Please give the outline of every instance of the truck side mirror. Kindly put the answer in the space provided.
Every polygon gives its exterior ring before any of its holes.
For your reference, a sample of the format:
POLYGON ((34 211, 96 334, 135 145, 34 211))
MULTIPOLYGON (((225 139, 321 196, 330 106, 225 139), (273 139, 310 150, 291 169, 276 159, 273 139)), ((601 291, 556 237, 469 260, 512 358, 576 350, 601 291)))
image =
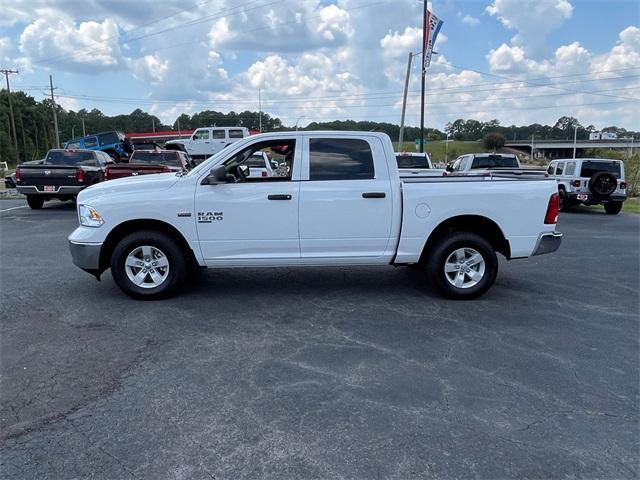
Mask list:
POLYGON ((227 182, 227 175, 226 168, 222 165, 211 169, 210 173, 202 182, 203 185, 211 185, 222 184, 227 182))

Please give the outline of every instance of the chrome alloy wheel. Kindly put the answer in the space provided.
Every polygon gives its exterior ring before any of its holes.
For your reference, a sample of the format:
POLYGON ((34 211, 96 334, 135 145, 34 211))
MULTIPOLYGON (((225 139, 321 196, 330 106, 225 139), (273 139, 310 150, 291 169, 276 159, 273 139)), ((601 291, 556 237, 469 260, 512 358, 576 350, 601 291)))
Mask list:
POLYGON ((162 251, 155 247, 146 245, 137 247, 128 254, 125 261, 125 271, 130 281, 141 288, 156 288, 166 281, 169 271, 169 262, 167 257, 162 251))
POLYGON ((450 284, 456 287, 465 289, 473 287, 481 281, 485 272, 485 260, 479 252, 471 248, 458 248, 447 259, 444 266, 444 272, 446 277, 450 284))

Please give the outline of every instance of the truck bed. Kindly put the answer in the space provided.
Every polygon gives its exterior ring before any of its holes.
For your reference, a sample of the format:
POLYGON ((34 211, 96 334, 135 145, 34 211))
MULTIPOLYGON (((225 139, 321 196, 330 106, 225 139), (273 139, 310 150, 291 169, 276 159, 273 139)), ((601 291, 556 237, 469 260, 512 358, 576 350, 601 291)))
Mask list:
POLYGON ((480 216, 491 220, 502 228, 502 232, 510 246, 510 258, 529 257, 534 250, 541 232, 552 231, 554 226, 545 225, 544 221, 549 199, 557 190, 555 182, 544 177, 535 175, 527 176, 494 175, 487 176, 462 176, 405 178, 401 178, 402 202, 402 230, 396 259, 396 263, 410 263, 416 260, 416 252, 421 252, 425 241, 436 226, 445 220, 459 216, 467 217, 480 216), (471 184, 483 183, 481 188, 475 188, 471 184))

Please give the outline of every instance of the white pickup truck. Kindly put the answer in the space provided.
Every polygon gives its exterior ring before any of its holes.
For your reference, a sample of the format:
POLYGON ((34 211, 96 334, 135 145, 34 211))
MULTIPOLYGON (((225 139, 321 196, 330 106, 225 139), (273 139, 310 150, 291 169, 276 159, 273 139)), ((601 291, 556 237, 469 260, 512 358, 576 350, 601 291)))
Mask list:
POLYGON ((386 134, 367 132, 303 132, 266 133, 240 140, 187 173, 151 175, 114 180, 82 190, 77 201, 80 226, 68 237, 74 264, 98 277, 109 267, 117 286, 135 298, 155 298, 168 295, 182 283, 191 267, 217 268, 271 266, 418 265, 445 296, 465 299, 480 296, 494 283, 498 268, 497 251, 509 260, 556 251, 563 236, 555 231, 559 205, 556 181, 541 179, 477 177, 431 177, 400 179, 391 141, 386 134), (264 151, 277 160, 287 175, 252 178, 244 162, 254 153, 264 151))

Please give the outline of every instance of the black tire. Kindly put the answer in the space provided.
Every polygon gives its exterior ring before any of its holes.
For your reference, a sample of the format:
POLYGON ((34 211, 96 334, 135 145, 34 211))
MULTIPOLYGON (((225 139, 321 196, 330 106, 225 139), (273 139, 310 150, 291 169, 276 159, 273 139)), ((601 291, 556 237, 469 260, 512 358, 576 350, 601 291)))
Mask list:
MULTIPOLYGON (((479 297, 487 291, 494 283, 498 272, 498 262, 496 252, 489 242, 481 236, 470 232, 457 232, 443 238, 437 242, 427 259, 426 271, 430 279, 439 291, 448 298, 467 300, 479 297), (480 280, 474 285, 462 288, 454 285, 450 282, 445 271, 445 265, 450 256, 454 255, 457 249, 472 249, 481 255, 484 261, 484 272, 480 280)), ((471 277, 464 274, 462 278, 471 281, 471 277)))
MULTIPOLYGON (((122 239, 115 247, 112 253, 110 264, 113 279, 120 288, 131 297, 144 300, 153 300, 168 297, 182 283, 185 277, 187 266, 185 255, 177 244, 169 235, 156 231, 148 230, 133 233, 122 239), (129 278, 125 262, 130 253, 143 246, 148 246, 158 250, 162 253, 168 262, 168 267, 166 271, 164 281, 157 286, 145 288, 136 284, 129 278)), ((151 283, 151 272, 145 278, 145 286, 151 283)), ((161 273, 161 268, 156 267, 157 272, 161 273)), ((136 273, 140 273, 141 267, 136 273)))
POLYGON ((617 187, 617 180, 615 176, 610 173, 602 171, 594 174, 590 179, 588 185, 592 194, 599 198, 606 198, 613 194, 617 187))
POLYGON ((39 209, 43 209, 42 208, 44 204, 44 199, 41 197, 36 196, 32 195, 27 195, 27 202, 30 208, 35 210, 39 209))
POLYGON ((619 201, 611 201, 604 204, 605 213, 611 215, 615 215, 619 214, 622 209, 623 205, 623 202, 619 201))
POLYGON ((564 188, 560 188, 558 191, 559 195, 559 205, 560 211, 565 212, 569 211, 573 205, 564 188))

